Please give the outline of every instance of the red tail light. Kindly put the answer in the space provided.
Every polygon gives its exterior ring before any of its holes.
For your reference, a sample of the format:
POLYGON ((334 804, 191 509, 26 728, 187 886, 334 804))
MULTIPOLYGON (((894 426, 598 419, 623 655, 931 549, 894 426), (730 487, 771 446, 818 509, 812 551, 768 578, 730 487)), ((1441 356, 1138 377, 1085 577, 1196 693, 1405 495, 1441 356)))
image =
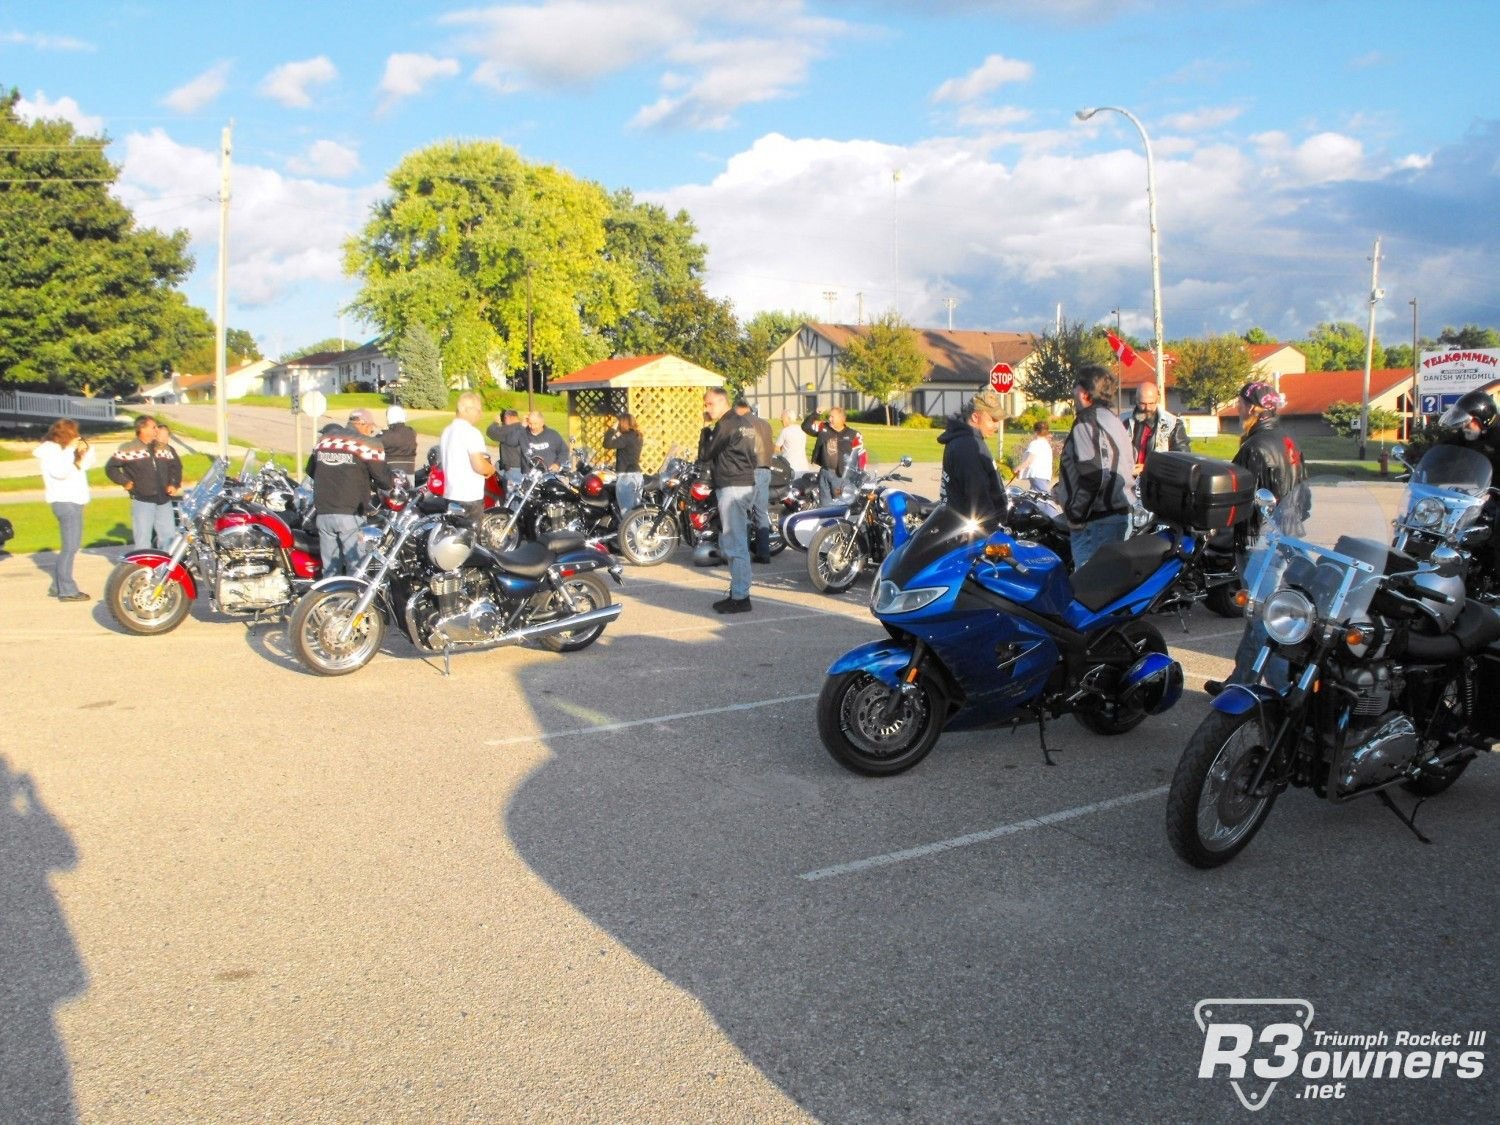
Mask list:
POLYGON ((598 474, 589 474, 583 482, 582 488, 583 494, 591 498, 598 498, 604 491, 604 483, 598 474))
POLYGON ((710 498, 712 494, 712 488, 708 483, 701 481, 695 481, 690 487, 690 494, 693 499, 697 501, 704 501, 710 498))

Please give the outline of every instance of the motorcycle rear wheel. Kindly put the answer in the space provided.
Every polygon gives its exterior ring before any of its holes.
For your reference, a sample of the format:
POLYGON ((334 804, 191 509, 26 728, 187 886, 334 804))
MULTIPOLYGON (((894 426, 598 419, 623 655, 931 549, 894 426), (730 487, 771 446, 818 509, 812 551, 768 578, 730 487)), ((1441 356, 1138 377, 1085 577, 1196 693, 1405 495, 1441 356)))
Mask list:
POLYGON ((117 564, 106 582, 104 600, 115 620, 126 630, 137 635, 160 635, 175 629, 189 615, 191 603, 182 584, 169 578, 164 584, 159 596, 153 596, 153 567, 126 559, 117 564))
POLYGON ((1242 618, 1245 613, 1245 607, 1234 604, 1233 597, 1239 584, 1231 582, 1213 586, 1207 592, 1204 599, 1205 606, 1216 615, 1227 618, 1242 618))
POLYGON ((632 564, 638 566, 654 566, 666 561, 676 547, 679 539, 677 523, 670 513, 654 508, 637 508, 627 514, 621 524, 618 537, 621 554, 632 564))
POLYGON ((1167 800, 1166 829, 1169 842, 1178 856, 1192 866, 1208 870, 1230 861, 1244 849, 1262 826, 1278 795, 1276 791, 1257 796, 1244 791, 1266 755, 1266 736, 1256 709, 1237 716, 1214 711, 1198 726, 1184 751, 1174 775, 1167 800))
POLYGON ((499 553, 511 551, 517 548, 521 542, 520 519, 511 520, 510 513, 498 510, 491 510, 482 517, 478 530, 478 541, 492 552, 499 553))
POLYGON ((931 751, 941 733, 944 717, 943 700, 925 679, 917 680, 915 693, 902 701, 894 717, 888 721, 883 717, 892 690, 867 672, 850 672, 827 678, 820 694, 817 709, 819 735, 826 749, 838 763, 853 772, 874 777, 895 775, 914 767, 931 751))
MULTIPOLYGON (((1462 758, 1447 765, 1425 770, 1419 777, 1403 782, 1403 789, 1425 798, 1435 796, 1445 791, 1455 783, 1466 769, 1472 758, 1462 758)), ((1452 713, 1455 722, 1461 725, 1466 721, 1458 680, 1453 680, 1444 686, 1438 706, 1452 713)))
POLYGON ((288 624, 288 635, 300 660, 316 675, 337 676, 352 673, 367 664, 380 649, 385 629, 384 617, 377 607, 372 606, 344 637, 345 628, 351 624, 352 610, 360 595, 356 589, 313 590, 299 601, 288 624))
MULTIPOLYGON (((569 594, 580 607, 578 612, 588 612, 609 607, 612 603, 610 591, 602 579, 593 574, 580 574, 563 582, 569 594)), ((542 646, 554 652, 573 652, 586 648, 597 640, 607 627, 607 622, 583 629, 547 635, 537 638, 542 646)))
POLYGON ((833 594, 841 593, 850 588, 863 571, 866 561, 864 549, 858 541, 857 532, 853 525, 844 520, 818 530, 808 548, 808 571, 814 586, 821 592, 833 594))
MULTIPOLYGON (((1112 736, 1126 733, 1138 726, 1147 717, 1144 708, 1127 708, 1112 700, 1102 700, 1095 706, 1079 705, 1073 713, 1078 722, 1094 734, 1112 736)), ((1168 653, 1168 648, 1159 630, 1148 622, 1136 619, 1121 626, 1121 634, 1139 656, 1149 652, 1168 653)))

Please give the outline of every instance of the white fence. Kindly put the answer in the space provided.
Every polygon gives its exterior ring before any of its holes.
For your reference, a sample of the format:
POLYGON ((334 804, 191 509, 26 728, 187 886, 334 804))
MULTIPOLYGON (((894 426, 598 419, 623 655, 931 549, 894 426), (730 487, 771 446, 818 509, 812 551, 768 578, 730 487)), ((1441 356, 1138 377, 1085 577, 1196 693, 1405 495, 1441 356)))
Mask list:
POLYGON ((47 419, 67 418, 111 422, 117 418, 114 400, 88 398, 4 389, 0 389, 0 414, 9 414, 47 419))

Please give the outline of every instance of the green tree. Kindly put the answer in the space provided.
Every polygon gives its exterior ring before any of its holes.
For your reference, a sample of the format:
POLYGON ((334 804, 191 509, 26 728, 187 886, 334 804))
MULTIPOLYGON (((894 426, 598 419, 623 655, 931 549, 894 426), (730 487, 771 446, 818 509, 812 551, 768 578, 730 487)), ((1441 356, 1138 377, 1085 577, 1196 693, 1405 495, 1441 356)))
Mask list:
POLYGON ((1177 388, 1188 405, 1215 410, 1223 403, 1230 401, 1244 384, 1250 380, 1252 372, 1250 355, 1242 338, 1232 335, 1221 335, 1202 340, 1193 339, 1177 342, 1171 350, 1176 359, 1173 371, 1177 388))
POLYGON ((1277 343, 1265 330, 1257 326, 1251 328, 1243 335, 1243 339, 1247 344, 1254 345, 1260 345, 1277 343))
POLYGON ((352 349, 357 343, 347 338, 329 337, 284 353, 280 358, 279 362, 286 363, 306 356, 329 352, 339 352, 352 349))
MULTIPOLYGON (((180 290, 168 294, 168 305, 163 318, 164 347, 167 360, 175 371, 184 373, 199 374, 215 372, 217 363, 216 328, 208 313, 196 306, 190 305, 180 290)), ((230 369, 260 358, 260 353, 251 334, 246 330, 230 328, 226 334, 226 363, 230 369)))
POLYGON ((1413 350, 1411 344, 1386 345, 1381 366, 1388 369, 1401 368, 1410 368, 1414 366, 1413 350))
POLYGON ((844 377, 852 387, 884 404, 889 425, 891 403, 920 386, 930 365, 918 348, 915 334, 900 316, 892 311, 877 317, 864 332, 854 334, 850 339, 839 367, 844 377))
POLYGON ((1078 370, 1092 364, 1110 367, 1114 358, 1103 336, 1084 326, 1082 322, 1064 321, 1059 332, 1044 333, 1038 338, 1034 359, 1019 382, 1029 398, 1044 402, 1051 406, 1071 398, 1078 370))
MULTIPOLYGON (((1320 323, 1305 340, 1297 345, 1307 358, 1308 371, 1334 371, 1364 369, 1367 336, 1355 323, 1345 321, 1320 323)), ((1377 339, 1375 355, 1383 354, 1377 339)))
POLYGON ((683 325, 667 308, 709 300, 701 285, 707 249, 694 240, 697 231, 685 210, 671 216, 658 205, 637 202, 630 190, 623 189, 610 196, 610 212, 605 221, 605 257, 618 265, 633 284, 635 298, 616 323, 600 328, 614 355, 684 354, 686 348, 672 336, 683 325))
POLYGON ((109 194, 119 172, 102 154, 107 138, 78 136, 70 123, 54 119, 24 124, 17 115, 18 91, 0 95, 0 322, 0 383, 68 391, 127 392, 156 379, 171 357, 166 349, 173 289, 191 269, 186 230, 167 234, 138 226, 130 210, 109 194))
POLYGON ((1500 333, 1492 328, 1483 328, 1477 325, 1467 324, 1461 328, 1445 327, 1439 335, 1437 342, 1441 346, 1459 349, 1500 348, 1500 333))
POLYGON ((448 387, 444 377, 441 353, 433 334, 419 321, 410 325, 402 336, 397 348, 397 357, 401 375, 400 397, 403 404, 418 409, 445 409, 448 405, 448 387))
POLYGON ((665 295, 659 302, 656 315, 664 346, 661 350, 670 352, 723 376, 730 392, 735 393, 758 377, 748 361, 744 338, 729 301, 711 299, 699 285, 693 284, 678 292, 665 295))
POLYGON ((253 336, 248 330, 232 328, 226 330, 226 351, 229 357, 231 366, 237 365, 262 359, 263 357, 258 345, 253 336))
POLYGON ((413 322, 434 328, 448 375, 478 382, 494 371, 515 372, 524 367, 528 305, 533 315, 535 364, 540 371, 570 371, 611 354, 605 331, 617 325, 636 298, 636 287, 625 265, 605 254, 611 203, 602 188, 549 166, 525 163, 515 151, 491 141, 438 144, 407 155, 387 178, 391 195, 376 205, 365 229, 346 244, 346 271, 362 280, 352 308, 386 335, 399 338, 413 322))
MULTIPOLYGON (((1358 437, 1361 404, 1344 401, 1334 402, 1323 414, 1322 418, 1340 437, 1358 437)), ((1385 408, 1371 407, 1369 411, 1370 433, 1376 434, 1397 429, 1402 424, 1402 416, 1396 412, 1385 408)))

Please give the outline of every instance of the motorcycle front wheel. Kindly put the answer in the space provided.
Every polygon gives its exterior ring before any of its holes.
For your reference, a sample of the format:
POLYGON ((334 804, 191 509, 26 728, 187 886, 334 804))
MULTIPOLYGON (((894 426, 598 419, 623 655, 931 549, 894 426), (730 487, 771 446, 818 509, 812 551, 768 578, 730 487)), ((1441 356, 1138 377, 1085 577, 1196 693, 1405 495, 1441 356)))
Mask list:
MULTIPOLYGON (((593 574, 582 574, 566 580, 564 585, 577 608, 572 612, 585 613, 605 608, 612 604, 611 594, 603 580, 593 574)), ((608 622, 581 629, 546 635, 537 639, 542 646, 554 652, 574 652, 592 645, 602 634, 607 626, 608 622)))
POLYGON ((115 620, 126 630, 137 635, 159 635, 175 629, 188 615, 192 604, 182 584, 169 578, 163 584, 159 594, 154 591, 153 567, 126 559, 115 566, 106 583, 104 600, 115 620))
POLYGON ((478 541, 491 551, 497 553, 509 552, 516 549, 521 542, 520 519, 512 519, 510 513, 496 509, 485 513, 481 520, 478 530, 478 541))
POLYGON ((846 769, 868 776, 890 776, 906 771, 920 762, 932 749, 940 735, 944 716, 942 700, 926 680, 918 679, 914 691, 901 700, 893 715, 888 715, 891 689, 868 673, 855 671, 827 678, 819 697, 817 715, 820 738, 831 756, 846 769))
POLYGON ((636 508, 627 514, 621 524, 619 532, 620 553, 632 564, 638 566, 653 566, 665 562, 677 545, 679 537, 677 522, 671 514, 657 508, 636 508))
POLYGON ((336 676, 352 673, 367 664, 380 649, 385 629, 384 617, 374 605, 357 620, 353 619, 353 610, 360 597, 358 589, 312 590, 298 602, 288 625, 288 634, 299 659, 314 673, 325 676, 336 676))
POLYGON ((1246 791, 1267 753, 1267 737, 1256 709, 1236 716, 1214 711, 1198 726, 1184 751, 1174 775, 1167 800, 1166 825, 1168 840, 1178 856, 1192 866, 1207 869, 1229 862, 1243 850, 1259 830, 1275 802, 1277 791, 1255 794, 1246 791))
POLYGON ((837 594, 849 589, 858 578, 865 565, 865 552, 859 541, 856 528, 845 520, 819 529, 812 540, 808 550, 808 571, 814 585, 820 592, 837 594))
POLYGON ((1207 592, 1204 599, 1205 606, 1216 615, 1227 618, 1242 618, 1245 614, 1245 607, 1235 604, 1233 600, 1238 584, 1231 582, 1213 586, 1207 592))

